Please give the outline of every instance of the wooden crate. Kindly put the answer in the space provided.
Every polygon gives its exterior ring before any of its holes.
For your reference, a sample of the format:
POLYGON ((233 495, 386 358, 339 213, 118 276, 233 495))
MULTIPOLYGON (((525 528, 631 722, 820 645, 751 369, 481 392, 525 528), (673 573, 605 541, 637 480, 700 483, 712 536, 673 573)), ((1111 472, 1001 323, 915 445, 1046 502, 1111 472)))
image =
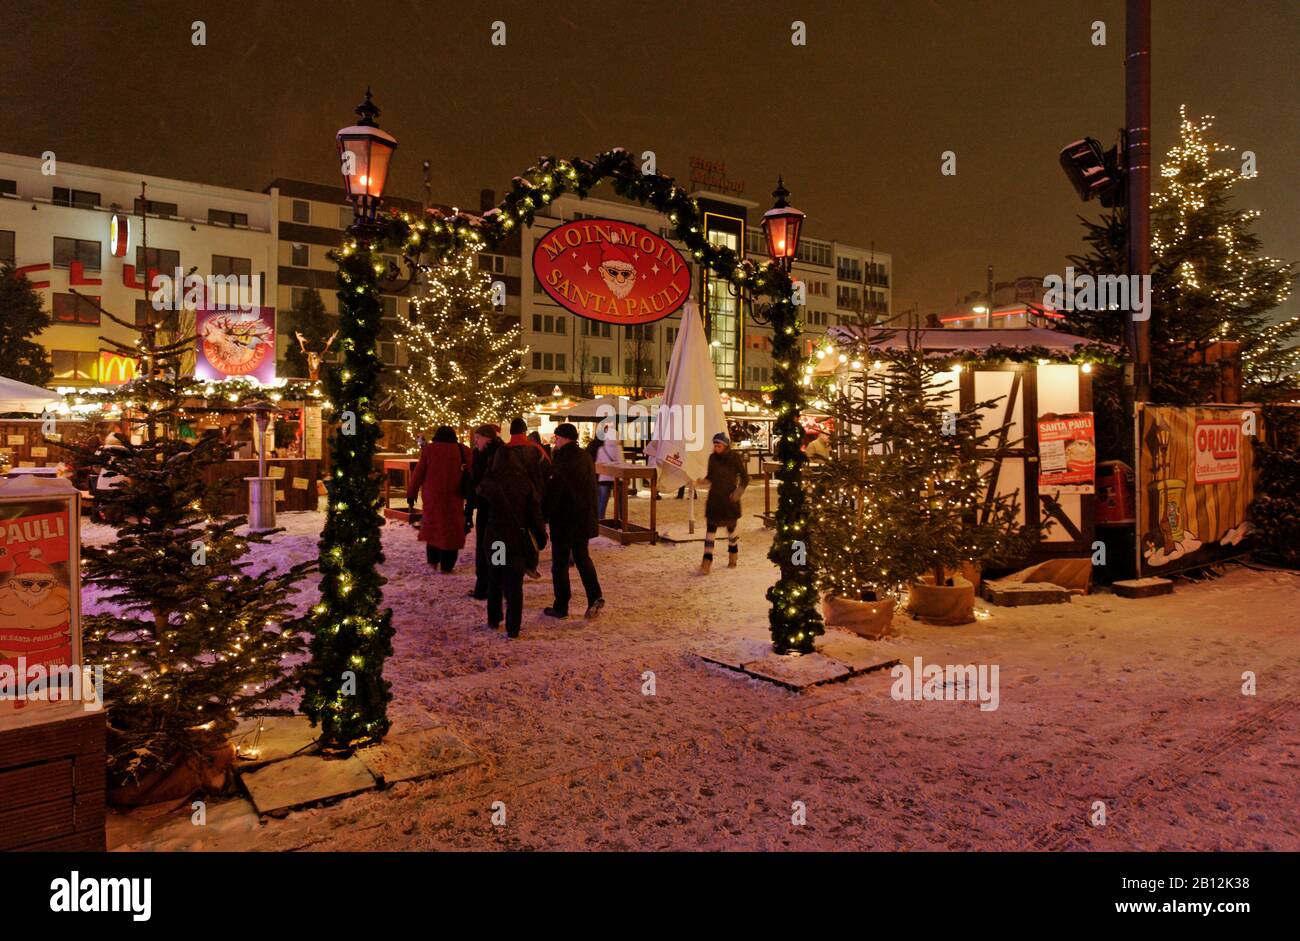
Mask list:
POLYGON ((105 720, 103 712, 81 713, 66 719, 0 731, 0 850, 59 851, 105 851, 105 720))

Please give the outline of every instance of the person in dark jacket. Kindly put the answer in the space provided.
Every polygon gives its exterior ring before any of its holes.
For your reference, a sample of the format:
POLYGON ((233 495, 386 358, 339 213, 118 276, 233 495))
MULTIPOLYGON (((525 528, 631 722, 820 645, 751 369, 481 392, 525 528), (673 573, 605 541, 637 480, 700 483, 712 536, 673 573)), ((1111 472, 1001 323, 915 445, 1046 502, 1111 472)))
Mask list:
POLYGON ((540 550, 546 543, 546 532, 538 498, 518 450, 505 448, 492 465, 477 488, 477 494, 488 507, 487 523, 484 529, 484 541, 487 552, 486 566, 488 626, 493 629, 500 627, 504 613, 507 637, 519 637, 523 607, 523 581, 525 571, 536 567, 540 550))
POLYGON ((490 509, 486 500, 478 495, 477 488, 484 480, 498 451, 504 446, 499 436, 499 427, 493 424, 483 424, 473 431, 473 453, 471 465, 471 483, 474 490, 467 502, 467 525, 473 524, 475 535, 475 583, 470 595, 477 600, 486 600, 488 596, 488 557, 486 549, 487 542, 485 536, 490 517, 490 509))
POLYGON ((596 617, 605 604, 596 571, 588 550, 588 541, 597 535, 596 504, 596 476, 593 460, 577 445, 578 433, 574 425, 566 422, 556 427, 552 457, 552 473, 546 485, 542 502, 543 514, 550 526, 552 549, 552 575, 555 598, 554 605, 543 610, 547 616, 566 619, 571 595, 568 567, 571 557, 578 570, 587 596, 587 609, 585 615, 588 619, 596 617))
POLYGON ((736 527, 741 514, 741 498, 748 483, 748 475, 744 458, 731 449, 729 439, 725 433, 717 433, 713 438, 713 453, 709 456, 707 476, 698 482, 701 486, 707 484, 709 488, 705 506, 706 532, 703 558, 700 569, 701 574, 708 574, 711 570, 716 531, 720 525, 726 526, 728 537, 728 567, 736 567, 738 556, 738 542, 736 527))
POLYGON ((469 451, 457 441, 454 430, 447 426, 438 428, 432 441, 422 448, 419 460, 408 484, 407 500, 410 505, 418 492, 422 503, 422 516, 419 537, 426 545, 426 558, 430 565, 438 565, 442 573, 450 573, 454 568, 458 552, 465 544, 464 511, 464 495, 471 459, 469 451))
POLYGON ((515 417, 510 424, 510 438, 505 442, 508 447, 519 449, 521 453, 522 466, 537 490, 539 501, 544 491, 546 482, 551 472, 551 461, 549 455, 540 443, 534 441, 528 436, 526 421, 521 417, 515 417))

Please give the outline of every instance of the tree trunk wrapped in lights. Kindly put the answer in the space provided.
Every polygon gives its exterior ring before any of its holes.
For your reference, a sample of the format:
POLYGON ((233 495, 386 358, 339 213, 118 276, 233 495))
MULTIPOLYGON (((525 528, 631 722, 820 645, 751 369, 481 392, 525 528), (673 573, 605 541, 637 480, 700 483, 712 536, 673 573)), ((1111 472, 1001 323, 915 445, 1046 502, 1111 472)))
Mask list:
POLYGON ((312 659, 304 674, 303 712, 320 728, 324 747, 345 750, 382 739, 388 728, 389 683, 383 679, 383 663, 392 653, 391 610, 381 608, 384 579, 377 570, 382 561, 380 479, 372 464, 380 431, 374 410, 382 364, 376 351, 381 327, 380 278, 387 266, 370 241, 360 238, 337 250, 341 361, 328 374, 327 389, 337 423, 330 442, 331 468, 327 484, 328 509, 320 543, 321 600, 311 609, 312 659))

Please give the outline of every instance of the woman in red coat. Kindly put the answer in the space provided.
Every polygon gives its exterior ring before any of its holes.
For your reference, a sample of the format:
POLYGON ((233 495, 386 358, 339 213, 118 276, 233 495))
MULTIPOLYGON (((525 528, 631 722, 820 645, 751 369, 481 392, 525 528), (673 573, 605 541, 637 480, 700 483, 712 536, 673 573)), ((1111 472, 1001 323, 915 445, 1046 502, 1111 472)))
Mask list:
POLYGON ((426 558, 430 565, 438 565, 442 573, 450 573, 454 568, 459 550, 465 543, 465 481, 471 458, 468 449, 459 443, 452 428, 443 425, 435 433, 433 440, 423 447, 416 467, 408 485, 407 500, 410 505, 418 492, 422 505, 422 518, 419 535, 420 540, 426 543, 426 558))

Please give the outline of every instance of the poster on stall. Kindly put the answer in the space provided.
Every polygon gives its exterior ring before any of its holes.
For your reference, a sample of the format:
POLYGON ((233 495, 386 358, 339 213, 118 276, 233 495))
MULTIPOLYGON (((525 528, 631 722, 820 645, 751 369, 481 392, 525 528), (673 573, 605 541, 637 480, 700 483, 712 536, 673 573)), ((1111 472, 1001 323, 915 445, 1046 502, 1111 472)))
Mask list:
POLYGON ((74 487, 67 480, 26 478, 0 481, 0 693, 0 727, 16 719, 33 721, 49 704, 32 700, 33 684, 42 677, 54 678, 64 669, 78 667, 81 656, 78 552, 78 498, 74 487))
POLYGON ((323 424, 322 419, 322 406, 310 406, 303 407, 303 458, 308 459, 321 459, 322 453, 323 424))
POLYGON ((195 311, 197 342, 195 376, 201 380, 221 381, 229 377, 254 379, 265 385, 275 378, 275 308, 253 308, 248 311, 199 309, 195 311))
POLYGON ((1163 575, 1205 565, 1243 554, 1249 547, 1249 509, 1254 497, 1253 436, 1266 432, 1252 410, 1229 406, 1142 406, 1138 416, 1139 463, 1137 484, 1140 576, 1163 575))
POLYGON ((1038 484, 1040 492, 1086 494, 1094 493, 1096 456, 1093 412, 1078 412, 1074 413, 1043 415, 1038 420, 1039 475, 1038 484))

